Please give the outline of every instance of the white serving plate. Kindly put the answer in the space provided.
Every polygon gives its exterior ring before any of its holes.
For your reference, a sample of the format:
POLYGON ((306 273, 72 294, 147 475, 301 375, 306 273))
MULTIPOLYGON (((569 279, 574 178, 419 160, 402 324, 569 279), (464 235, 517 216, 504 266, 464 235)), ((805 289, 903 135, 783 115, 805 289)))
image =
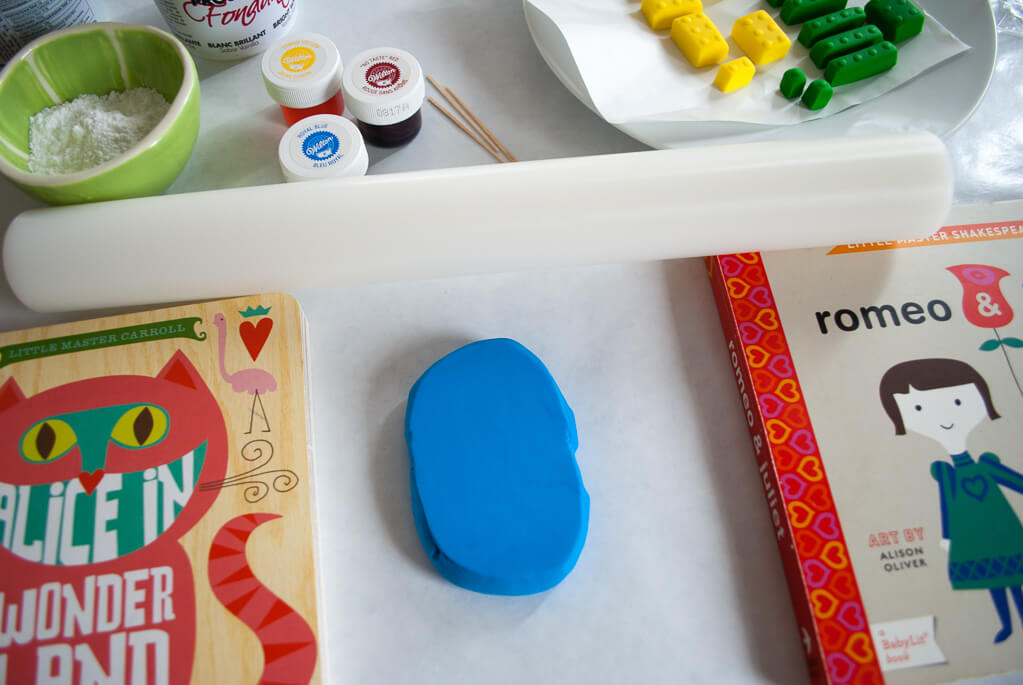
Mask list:
MULTIPOLYGON (((996 43, 995 20, 988 0, 918 0, 919 5, 970 47, 964 54, 958 55, 885 95, 826 117, 786 126, 777 126, 728 121, 633 121, 614 125, 629 136, 654 148, 669 148, 695 144, 710 144, 839 136, 854 133, 873 133, 924 129, 941 136, 947 136, 967 119, 983 97, 994 68, 996 43)), ((581 76, 558 25, 528 0, 524 0, 525 18, 538 51, 567 90, 593 111, 597 111, 587 93, 581 76)))

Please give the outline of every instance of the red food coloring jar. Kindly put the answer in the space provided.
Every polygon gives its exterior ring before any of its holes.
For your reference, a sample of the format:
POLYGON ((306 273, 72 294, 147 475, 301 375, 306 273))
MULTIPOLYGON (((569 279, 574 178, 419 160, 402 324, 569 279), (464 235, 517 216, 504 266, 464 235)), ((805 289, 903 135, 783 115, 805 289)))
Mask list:
POLYGON ((425 82, 422 69, 417 59, 404 50, 388 47, 380 47, 361 52, 351 59, 342 79, 342 90, 350 113, 356 118, 358 126, 366 142, 379 147, 396 147, 410 142, 421 130, 422 121, 421 110, 425 95, 425 82))

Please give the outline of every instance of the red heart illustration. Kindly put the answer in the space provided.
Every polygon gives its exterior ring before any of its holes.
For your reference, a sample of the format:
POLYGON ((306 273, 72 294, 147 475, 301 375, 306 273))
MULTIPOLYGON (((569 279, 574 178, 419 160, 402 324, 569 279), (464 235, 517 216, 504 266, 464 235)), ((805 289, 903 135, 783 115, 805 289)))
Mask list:
POLYGON ((800 499, 807 488, 807 483, 794 474, 789 473, 781 476, 780 481, 780 485, 786 500, 796 500, 800 499))
POLYGON ((750 283, 754 285, 762 285, 766 281, 763 269, 758 266, 751 266, 744 272, 744 278, 750 283))
POLYGON ((723 274, 727 277, 734 277, 740 274, 743 268, 743 263, 734 257, 732 256, 726 256, 720 260, 720 263, 723 274))
POLYGON ((252 360, 255 361, 259 355, 270 333, 273 326, 273 320, 268 318, 263 318, 255 326, 249 321, 243 321, 239 327, 239 334, 252 360))
POLYGON ((778 328, 780 324, 777 315, 775 311, 771 309, 761 309, 754 319, 762 328, 769 330, 774 330, 778 328))
POLYGON ((840 597, 844 599, 853 599, 857 593, 857 589, 852 574, 847 571, 840 571, 835 573, 829 587, 833 591, 840 597))
POLYGON ((804 454, 812 454, 816 452, 816 446, 811 431, 802 428, 795 433, 790 443, 794 448, 804 454))
POLYGON ((761 413, 767 418, 775 418, 780 414, 785 405, 774 395, 769 393, 762 395, 759 399, 761 413))
POLYGON ((772 391, 777 380, 775 376, 769 372, 763 369, 754 369, 752 372, 754 386, 757 391, 763 393, 772 391))
POLYGON ((827 512, 819 514, 812 528, 824 538, 830 540, 838 539, 839 534, 839 529, 837 523, 837 519, 834 514, 827 512))
POLYGON ((841 653, 833 653, 828 655, 827 660, 828 666, 832 681, 838 683, 845 683, 851 678, 856 668, 856 664, 853 660, 841 653))
POLYGON ((796 537, 798 550, 801 556, 806 557, 815 557, 821 548, 822 542, 818 536, 809 530, 804 530, 796 532, 796 537))
POLYGON ((777 355, 772 361, 769 368, 779 376, 786 378, 792 376, 793 370, 791 361, 789 357, 779 353, 782 351, 768 347, 772 351, 777 355))
POLYGON ((798 384, 792 378, 788 378, 778 383, 777 393, 785 402, 797 402, 801 399, 801 395, 798 384))
POLYGON ((104 476, 105 471, 101 468, 89 473, 84 471, 79 474, 78 478, 86 494, 92 494, 95 489, 104 476))
POLYGON ((869 636, 864 633, 860 632, 852 636, 846 646, 845 653, 850 655, 857 661, 861 663, 868 663, 873 660, 874 654, 869 636))
POLYGON ((826 511, 831 509, 833 504, 826 485, 822 484, 817 484, 812 486, 806 497, 807 501, 814 505, 820 511, 826 511))
POLYGON ((799 501, 789 502, 788 509, 792 525, 798 528, 805 528, 812 522, 815 513, 811 508, 799 501))
POLYGON ((820 556, 826 563, 834 569, 839 569, 848 568, 849 562, 844 547, 839 541, 833 541, 826 544, 820 556))
MULTIPOLYGON (((800 404, 792 404, 787 406, 783 413, 783 418, 788 424, 794 428, 801 428, 809 425, 809 420, 805 410, 800 404)), ((779 384, 778 391, 780 395, 783 391, 782 384, 779 384)))
POLYGON ((756 315, 757 309, 752 305, 744 300, 739 299, 733 302, 733 307, 736 317, 739 321, 749 321, 756 315))
MULTIPOLYGON (((778 469, 782 471, 790 471, 795 467, 801 457, 795 450, 785 445, 778 445, 774 448, 776 457, 775 460, 778 469)), ((821 509, 826 509, 829 507, 818 507, 821 509)))
MULTIPOLYGON (((751 291, 748 299, 754 304, 764 309, 771 307, 773 303, 770 292, 765 286, 758 286, 751 291)), ((750 274, 748 272, 746 278, 749 278, 750 274)), ((749 282, 756 282, 752 278, 749 282)))
MULTIPOLYGON (((852 631, 864 630, 866 626, 862 607, 858 602, 848 601, 841 607, 837 616, 837 620, 844 626, 852 631)), ((854 658, 858 658, 855 654, 851 654, 854 658)))
POLYGON ((734 255, 739 259, 747 264, 756 264, 761 262, 760 254, 757 252, 752 252, 750 253, 738 253, 734 255))
POLYGON ((815 559, 809 559, 803 565, 804 574, 807 585, 813 588, 818 588, 824 586, 832 572, 826 565, 815 559))
POLYGON ((768 433, 768 438, 772 443, 777 444, 784 443, 791 431, 787 425, 780 421, 772 419, 766 422, 765 426, 768 433))
POLYGON ((821 468, 821 464, 816 456, 807 456, 801 461, 796 470, 801 475, 808 480, 815 482, 822 480, 824 475, 821 468))
POLYGON ((734 299, 743 299, 749 291, 750 286, 740 278, 731 278, 733 279, 728 279, 727 284, 729 295, 734 299))
POLYGON ((748 322, 744 322, 739 325, 740 336, 743 343, 748 345, 757 343, 763 335, 763 331, 759 327, 752 323, 748 322))
POLYGON ((754 345, 747 346, 746 353, 749 365, 755 368, 759 368, 765 365, 771 356, 764 350, 758 346, 754 345))
POLYGON ((845 642, 847 632, 834 622, 829 621, 827 622, 822 622, 819 627, 820 636, 822 645, 830 651, 840 648, 845 642))
MULTIPOLYGON (((765 335, 763 343, 765 347, 775 354, 781 354, 786 352, 786 342, 783 334, 778 331, 772 331, 765 335)), ((782 376, 787 374, 778 374, 782 376)))
POLYGON ((810 593, 815 616, 822 619, 827 619, 832 617, 838 608, 838 602, 827 590, 821 589, 817 589, 810 593))

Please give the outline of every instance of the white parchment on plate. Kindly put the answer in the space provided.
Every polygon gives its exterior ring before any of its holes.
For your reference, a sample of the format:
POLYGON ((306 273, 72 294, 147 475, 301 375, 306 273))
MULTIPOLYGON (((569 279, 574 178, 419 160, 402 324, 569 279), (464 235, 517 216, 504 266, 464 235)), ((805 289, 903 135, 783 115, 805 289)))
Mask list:
MULTIPOLYGON (((796 41, 800 26, 786 26, 777 16, 779 11, 758 0, 706 0, 704 10, 730 43, 729 60, 744 54, 730 37, 732 24, 738 18, 758 9, 768 10, 794 43, 784 59, 760 67, 750 86, 725 94, 712 85, 717 66, 694 69, 668 36, 668 30, 652 31, 640 11, 640 3, 626 0, 525 0, 525 5, 545 14, 561 33, 581 78, 581 83, 595 111, 611 124, 644 121, 725 121, 775 125, 791 124, 832 115, 859 103, 874 99, 969 48, 929 14, 923 33, 899 45, 899 63, 889 72, 862 82, 837 88, 830 105, 813 113, 797 101, 789 102, 777 92, 783 71, 797 65, 812 79, 823 75, 808 58, 808 50, 796 41)), ((853 0, 848 6, 862 6, 866 0, 853 0)))

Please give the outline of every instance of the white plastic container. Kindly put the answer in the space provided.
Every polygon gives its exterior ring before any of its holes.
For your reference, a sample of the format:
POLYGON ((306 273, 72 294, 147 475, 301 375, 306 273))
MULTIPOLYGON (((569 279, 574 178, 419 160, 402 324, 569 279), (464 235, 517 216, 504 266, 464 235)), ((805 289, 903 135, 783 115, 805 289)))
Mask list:
POLYGON ((87 0, 23 0, 16 2, 1 0, 0 5, 0 67, 4 64, 23 46, 40 36, 51 31, 74 25, 97 21, 97 9, 94 2, 87 0))
POLYGON ((263 52, 275 41, 287 33, 294 19, 297 0, 154 0, 171 31, 195 55, 202 58, 226 61, 246 58, 263 52))
POLYGON ((409 142, 420 132, 422 123, 421 109, 425 96, 425 82, 422 68, 414 56, 403 50, 391 47, 380 47, 361 52, 354 56, 344 70, 342 82, 342 91, 348 111, 356 118, 360 130, 368 143, 382 147, 396 147, 409 142))
POLYGON ((368 153, 360 132, 354 124, 343 117, 327 114, 306 117, 289 128, 280 141, 278 153, 282 172, 286 180, 290 182, 365 175, 368 168, 368 153))
POLYGON ((302 32, 287 37, 274 43, 263 55, 261 61, 261 71, 267 92, 281 107, 284 118, 290 126, 304 118, 318 114, 343 115, 344 104, 341 88, 343 66, 338 49, 330 39, 320 34, 311 32, 302 32))

